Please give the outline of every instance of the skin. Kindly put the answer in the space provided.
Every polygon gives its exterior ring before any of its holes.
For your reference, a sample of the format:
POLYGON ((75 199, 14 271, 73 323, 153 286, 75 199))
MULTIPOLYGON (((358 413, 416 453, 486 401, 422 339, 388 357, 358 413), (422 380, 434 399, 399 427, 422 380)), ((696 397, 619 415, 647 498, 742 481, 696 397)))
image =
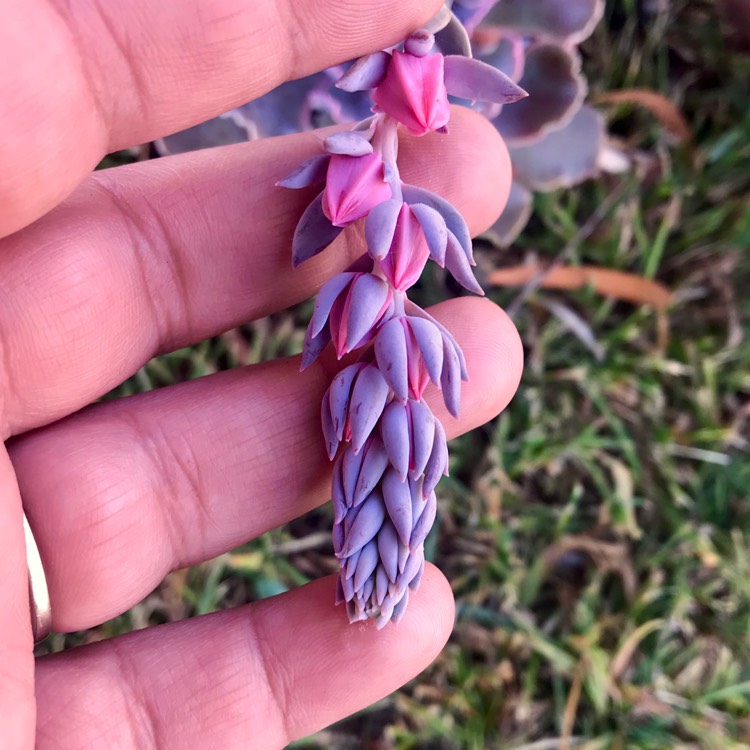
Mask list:
MULTIPOLYGON (((112 3, 101 0, 6 0, 0 32, 0 404, 0 424, 6 448, 0 456, 0 550, 4 551, 0 600, 0 745, 6 749, 277 748, 349 714, 388 694, 420 671, 439 653, 453 626, 453 601, 447 581, 431 566, 401 625, 378 632, 371 623, 350 627, 341 608, 334 608, 332 577, 239 609, 133 633, 33 662, 21 497, 47 570, 55 631, 91 627, 124 611, 148 594, 170 570, 210 558, 327 501, 329 470, 317 424, 320 399, 337 363, 329 359, 300 375, 296 358, 247 367, 114 402, 90 405, 157 354, 190 344, 308 297, 363 249, 361 233, 349 230, 335 245, 294 273, 289 263, 292 229, 311 194, 274 188, 274 182, 320 148, 321 135, 308 134, 175 157, 89 174, 104 153, 186 128, 263 93, 283 81, 391 44, 428 20, 441 3, 427 0, 171 0, 112 3)), ((510 170, 506 152, 493 128, 468 111, 454 111, 449 135, 403 140, 403 178, 437 191, 458 206, 475 234, 493 223, 507 198, 510 170)), ((489 301, 465 298, 438 305, 432 312, 453 331, 466 353, 472 381, 463 387, 461 420, 449 418, 432 392, 430 401, 453 437, 499 414, 516 390, 523 360, 519 339, 509 319, 489 301)))

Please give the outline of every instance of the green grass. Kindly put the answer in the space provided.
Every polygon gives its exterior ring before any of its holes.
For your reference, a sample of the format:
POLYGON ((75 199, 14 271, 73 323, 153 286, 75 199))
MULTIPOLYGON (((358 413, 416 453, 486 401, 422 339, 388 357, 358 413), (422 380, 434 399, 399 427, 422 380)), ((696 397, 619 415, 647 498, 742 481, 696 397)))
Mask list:
MULTIPOLYGON (((537 197, 535 218, 512 249, 481 251, 497 265, 520 262, 531 252, 551 260, 624 179, 632 181, 608 216, 572 254, 569 261, 620 269, 659 280, 677 293, 665 339, 654 311, 604 299, 589 289, 574 293, 535 292, 515 316, 526 347, 527 367, 518 397, 498 420, 453 444, 452 479, 441 484, 439 521, 428 543, 428 555, 450 578, 459 604, 455 631, 445 651, 423 675, 377 706, 296 747, 371 747, 541 750, 567 747, 562 735, 572 734, 568 747, 725 750, 750 747, 750 464, 747 453, 750 417, 750 344, 747 339, 750 225, 750 108, 746 105, 750 60, 732 51, 721 37, 711 2, 672 1, 670 14, 644 26, 636 21, 635 0, 609 3, 606 21, 584 47, 592 92, 635 86, 657 90, 680 104, 695 134, 692 146, 675 148, 649 113, 624 108, 609 111, 612 130, 648 164, 629 177, 607 178, 567 191, 537 197), (601 361, 550 312, 549 300, 570 308, 587 324, 604 355, 601 361)), ((325 507, 218 560, 172 575, 155 597, 94 632, 55 637, 54 648, 272 595, 335 569, 326 534, 332 515, 325 507)), ((300 350, 308 304, 200 345, 155 360, 117 392, 121 395, 300 350)), ((502 290, 493 296, 508 305, 519 290, 502 290)))

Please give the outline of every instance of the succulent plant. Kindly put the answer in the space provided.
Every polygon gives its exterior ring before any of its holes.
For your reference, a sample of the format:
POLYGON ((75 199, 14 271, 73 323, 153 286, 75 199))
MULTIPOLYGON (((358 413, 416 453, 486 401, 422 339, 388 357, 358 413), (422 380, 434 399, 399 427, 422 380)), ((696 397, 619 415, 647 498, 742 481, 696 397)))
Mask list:
MULTIPOLYGON (((445 54, 473 52, 474 57, 500 70, 529 93, 529 97, 511 108, 484 102, 472 105, 491 119, 509 147, 514 173, 511 195, 503 214, 488 235, 501 246, 512 242, 526 224, 532 212, 533 192, 573 186, 599 172, 607 144, 604 118, 583 103, 588 89, 576 46, 590 35, 603 13, 605 0, 452 0, 433 24, 439 48, 445 54)), ((157 151, 164 154, 313 129, 325 125, 363 120, 370 115, 372 103, 368 91, 346 92, 334 86, 347 67, 338 66, 300 80, 286 83, 265 96, 210 121, 156 142, 157 151)))

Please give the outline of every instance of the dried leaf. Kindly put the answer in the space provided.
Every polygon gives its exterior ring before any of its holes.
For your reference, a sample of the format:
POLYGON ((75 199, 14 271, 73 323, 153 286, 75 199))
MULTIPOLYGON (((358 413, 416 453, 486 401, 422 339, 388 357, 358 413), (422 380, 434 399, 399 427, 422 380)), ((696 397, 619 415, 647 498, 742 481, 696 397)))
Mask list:
POLYGON ((660 311, 666 310, 672 300, 672 294, 664 285, 638 275, 615 270, 592 266, 563 266, 552 268, 547 274, 541 266, 524 264, 492 271, 487 278, 487 283, 499 286, 521 286, 529 282, 539 274, 544 274, 540 284, 542 288, 569 290, 577 290, 589 285, 593 287, 597 293, 636 304, 647 304, 660 311))
POLYGON ((679 143, 686 144, 691 142, 693 136, 691 128, 679 108, 665 96, 657 92, 647 89, 632 88, 602 93, 593 98, 593 103, 616 104, 633 104, 647 109, 679 143))

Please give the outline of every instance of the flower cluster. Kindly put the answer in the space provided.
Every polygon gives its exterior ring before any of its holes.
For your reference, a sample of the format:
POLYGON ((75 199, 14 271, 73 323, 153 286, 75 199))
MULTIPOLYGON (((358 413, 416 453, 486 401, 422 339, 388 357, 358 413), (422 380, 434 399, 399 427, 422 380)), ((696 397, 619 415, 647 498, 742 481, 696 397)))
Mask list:
POLYGON ((458 417, 461 381, 468 378, 465 360, 456 340, 443 326, 405 297, 430 258, 446 269, 467 289, 482 294, 471 269, 474 263, 469 229, 456 209, 438 195, 401 181, 397 162, 399 125, 413 136, 446 131, 450 113, 448 94, 485 102, 507 103, 523 97, 526 93, 494 67, 462 56, 434 53, 434 36, 428 29, 411 34, 400 48, 378 52, 356 61, 337 82, 338 89, 350 92, 372 91, 375 114, 348 130, 327 137, 324 152, 311 158, 278 184, 293 189, 322 183, 323 189, 302 214, 294 236, 291 259, 295 267, 324 250, 348 226, 363 219, 367 253, 349 269, 329 280, 320 290, 306 335, 302 367, 308 367, 331 342, 339 359, 360 349, 358 360, 337 373, 323 399, 321 415, 323 437, 333 466, 334 550, 341 563, 336 600, 345 604, 351 623, 372 617, 380 627, 399 620, 424 570, 424 541, 436 516, 435 486, 449 469, 445 431, 423 398, 429 382, 440 388, 448 412, 458 417))

